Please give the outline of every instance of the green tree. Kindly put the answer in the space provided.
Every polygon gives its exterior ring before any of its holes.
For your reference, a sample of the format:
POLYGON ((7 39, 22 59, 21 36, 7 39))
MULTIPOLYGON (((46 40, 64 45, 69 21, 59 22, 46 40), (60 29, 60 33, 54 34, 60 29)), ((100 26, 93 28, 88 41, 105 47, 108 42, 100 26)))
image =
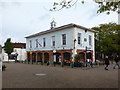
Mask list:
POLYGON ((116 2, 97 2, 99 5, 99 10, 96 12, 101 13, 106 11, 108 15, 109 13, 110 15, 110 11, 114 11, 115 12, 120 13, 118 7, 119 9, 120 3, 120 1, 116 2))
POLYGON ((8 38, 4 44, 4 49, 5 51, 8 55, 8 61, 10 56, 10 55, 13 51, 13 44, 11 42, 11 38, 8 38))
POLYGON ((98 54, 102 53, 106 54, 112 56, 110 55, 117 54, 118 54, 120 50, 120 43, 119 45, 120 40, 119 35, 119 31, 120 25, 118 25, 115 23, 111 23, 107 24, 100 24, 99 27, 92 27, 94 28, 91 28, 99 32, 95 33, 95 42, 96 40, 95 44, 96 48, 96 52, 100 53, 98 54))
MULTIPOLYGON (((98 9, 97 13, 100 13, 107 12, 107 14, 110 14, 110 11, 112 11, 120 13, 118 9, 120 5, 120 1, 116 2, 112 2, 105 0, 107 1, 102 2, 98 2, 98 0, 92 0, 95 2, 99 5, 99 9, 98 9)), ((69 8, 75 5, 78 1, 79 0, 67 0, 69 1, 65 0, 61 0, 61 2, 54 2, 53 4, 53 8, 49 10, 52 11, 56 11, 57 9, 57 11, 62 9, 65 8, 69 8)), ((84 5, 85 0, 81 0, 81 4, 82 2, 84 5)))

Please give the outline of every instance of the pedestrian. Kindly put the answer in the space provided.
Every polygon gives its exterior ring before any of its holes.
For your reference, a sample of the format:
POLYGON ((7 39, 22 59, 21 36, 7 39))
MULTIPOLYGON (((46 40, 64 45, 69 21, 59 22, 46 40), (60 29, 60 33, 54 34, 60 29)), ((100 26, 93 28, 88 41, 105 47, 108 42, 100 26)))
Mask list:
POLYGON ((16 52, 14 57, 15 59, 15 63, 18 62, 17 59, 18 54, 16 52))
POLYGON ((90 58, 89 63, 90 63, 90 67, 94 68, 93 67, 92 58, 91 60, 90 58))
POLYGON ((47 67, 49 65, 49 61, 47 61, 47 67))
POLYGON ((56 62, 54 60, 54 68, 56 66, 56 62))
POLYGON ((87 66, 90 67, 90 59, 87 59, 87 66))
POLYGON ((89 59, 86 59, 86 63, 85 61, 86 64, 86 68, 88 65, 89 59))
POLYGON ((117 55, 114 60, 115 60, 115 64, 113 68, 114 70, 117 65, 119 70, 120 69, 119 60, 119 56, 117 55))
POLYGON ((106 56, 105 59, 105 66, 106 64, 105 69, 106 70, 108 70, 109 60, 108 56, 106 56))

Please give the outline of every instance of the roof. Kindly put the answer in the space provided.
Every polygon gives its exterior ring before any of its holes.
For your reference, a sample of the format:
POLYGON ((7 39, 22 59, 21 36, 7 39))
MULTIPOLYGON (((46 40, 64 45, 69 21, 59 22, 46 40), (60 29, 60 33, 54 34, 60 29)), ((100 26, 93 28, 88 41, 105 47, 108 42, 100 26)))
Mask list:
MULTIPOLYGON (((13 44, 13 48, 26 48, 26 43, 11 43, 13 44)), ((1 47, 4 48, 4 47, 5 46, 1 47)))
POLYGON ((13 43, 13 48, 26 48, 26 43, 13 43))
POLYGON ((82 26, 71 23, 71 24, 64 25, 59 27, 55 27, 55 28, 44 31, 37 33, 26 37, 24 38, 29 38, 38 36, 49 33, 62 30, 67 28, 76 27, 86 30, 93 32, 94 32, 96 31, 82 26))

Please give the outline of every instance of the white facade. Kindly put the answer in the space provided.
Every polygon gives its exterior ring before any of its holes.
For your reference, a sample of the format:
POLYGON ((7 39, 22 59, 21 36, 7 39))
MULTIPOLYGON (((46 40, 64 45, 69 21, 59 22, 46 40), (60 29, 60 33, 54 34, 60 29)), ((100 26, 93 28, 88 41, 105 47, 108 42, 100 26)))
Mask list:
POLYGON ((74 39, 73 41, 73 35, 72 35, 74 28, 71 28, 63 30, 50 33, 39 36, 34 37, 32 38, 28 38, 26 41, 26 46, 27 44, 26 49, 27 51, 31 51, 46 50, 50 50, 57 49, 58 50, 63 49, 64 46, 64 49, 69 49, 73 48, 73 43, 74 39), (66 34, 66 45, 62 45, 62 34, 66 34), (55 47, 52 46, 52 36, 55 36, 55 47), (38 45, 38 48, 36 48, 36 39, 38 39, 38 41, 42 46, 38 45), (46 45, 44 48, 43 45, 43 38, 47 39, 46 40, 46 45), (32 42, 32 48, 30 48, 30 39, 32 42))
POLYGON ((93 52, 93 62, 95 59, 94 51, 95 53, 94 46, 94 31, 80 26, 73 24, 69 24, 69 25, 56 28, 52 30, 47 31, 42 33, 39 33, 35 35, 33 35, 26 37, 26 50, 27 52, 32 51, 38 51, 53 50, 67 50, 72 49, 72 53, 73 53, 72 57, 74 58, 74 55, 77 54, 77 50, 85 50, 87 46, 87 50, 92 50, 93 52), (63 34, 66 34, 66 45, 62 45, 63 42, 62 37, 63 34), (52 36, 55 36, 55 46, 52 46, 52 36), (79 34, 80 36, 80 44, 78 44, 78 33, 81 33, 79 34), (44 41, 43 40, 44 37, 46 41, 46 45, 44 48, 43 43, 44 41), (39 44, 38 47, 36 47, 36 38, 39 44), (31 42, 31 47, 30 45, 31 42))

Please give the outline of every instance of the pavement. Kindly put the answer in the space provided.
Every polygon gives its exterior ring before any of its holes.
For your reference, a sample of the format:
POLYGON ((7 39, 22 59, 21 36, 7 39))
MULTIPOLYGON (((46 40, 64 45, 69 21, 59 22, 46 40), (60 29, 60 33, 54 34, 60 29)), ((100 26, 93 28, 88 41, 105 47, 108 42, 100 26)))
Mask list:
POLYGON ((94 68, 83 67, 75 68, 71 68, 70 66, 66 66, 62 67, 58 65, 55 66, 57 67, 52 66, 31 64, 17 63, 4 63, 7 67, 6 71, 3 71, 2 74, 2 87, 5 88, 118 88, 118 69, 113 69, 113 64, 109 66, 109 70, 108 71, 104 69, 104 65, 96 66, 92 67, 94 68))

